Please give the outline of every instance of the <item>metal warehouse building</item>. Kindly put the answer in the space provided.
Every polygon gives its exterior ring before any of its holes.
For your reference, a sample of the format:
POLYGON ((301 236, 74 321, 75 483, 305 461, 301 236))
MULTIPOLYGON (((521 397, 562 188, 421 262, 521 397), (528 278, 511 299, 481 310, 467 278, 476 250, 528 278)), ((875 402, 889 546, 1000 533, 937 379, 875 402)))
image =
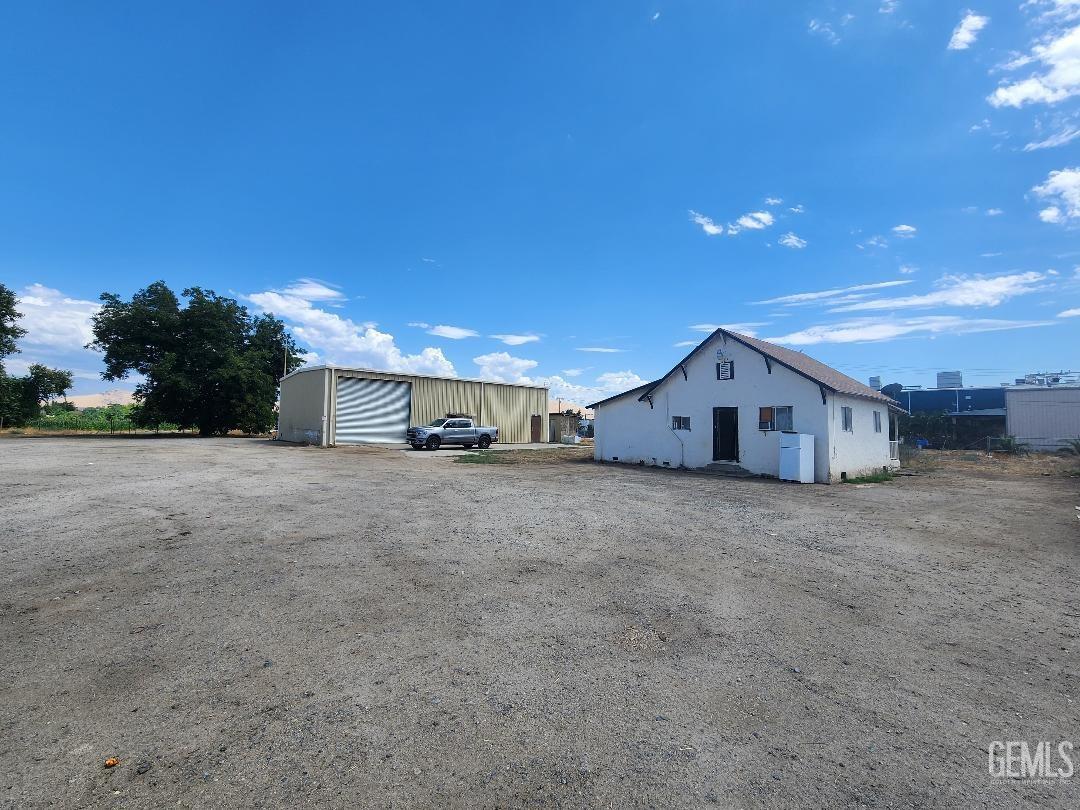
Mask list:
POLYGON ((1080 387, 1023 387, 1005 388, 1007 433, 1034 450, 1052 451, 1065 446, 1069 439, 1080 437, 1080 387))
POLYGON ((478 424, 498 426, 500 443, 546 442, 548 434, 548 392, 546 388, 464 379, 393 373, 363 369, 317 366, 297 370, 281 379, 280 390, 279 437, 284 440, 329 446, 339 444, 404 443, 406 430, 411 425, 420 425, 451 414, 471 416, 478 424))

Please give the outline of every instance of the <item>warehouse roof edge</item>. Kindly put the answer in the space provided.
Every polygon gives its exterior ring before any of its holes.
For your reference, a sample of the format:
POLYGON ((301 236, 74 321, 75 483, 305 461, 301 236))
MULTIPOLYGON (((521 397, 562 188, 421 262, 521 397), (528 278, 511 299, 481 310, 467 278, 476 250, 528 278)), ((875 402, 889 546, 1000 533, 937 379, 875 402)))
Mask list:
POLYGON ((406 371, 398 371, 382 369, 376 369, 358 366, 346 366, 321 364, 319 365, 301 367, 278 379, 283 380, 305 372, 325 370, 351 372, 364 372, 380 374, 388 374, 429 379, 481 383, 489 385, 499 385, 542 390, 549 390, 548 386, 536 385, 478 378, 458 377, 424 374, 406 371))

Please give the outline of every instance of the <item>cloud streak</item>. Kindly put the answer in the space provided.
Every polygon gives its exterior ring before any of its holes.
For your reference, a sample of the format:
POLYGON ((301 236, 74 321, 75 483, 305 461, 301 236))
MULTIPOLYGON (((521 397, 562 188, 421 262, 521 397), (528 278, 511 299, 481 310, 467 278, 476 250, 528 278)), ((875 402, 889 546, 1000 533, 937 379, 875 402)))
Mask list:
POLYGON ((830 324, 817 325, 783 335, 766 338, 771 342, 794 346, 801 346, 832 343, 836 344, 887 341, 905 337, 928 336, 947 334, 965 334, 1037 327, 1054 325, 1052 321, 1022 321, 991 319, 970 319, 957 316, 937 315, 902 319, 864 318, 830 324))
POLYGON ((856 285, 819 291, 796 293, 758 301, 751 302, 758 305, 771 304, 780 304, 788 306, 817 302, 826 301, 853 293, 876 290, 900 286, 912 283, 912 280, 892 280, 888 281, 856 285))
POLYGON ((957 307, 995 307, 1013 298, 1041 290, 1048 278, 1047 274, 1030 271, 993 277, 956 275, 943 276, 937 283, 940 288, 926 294, 897 297, 874 298, 833 307, 830 312, 878 311, 914 308, 930 308, 942 306, 957 307))

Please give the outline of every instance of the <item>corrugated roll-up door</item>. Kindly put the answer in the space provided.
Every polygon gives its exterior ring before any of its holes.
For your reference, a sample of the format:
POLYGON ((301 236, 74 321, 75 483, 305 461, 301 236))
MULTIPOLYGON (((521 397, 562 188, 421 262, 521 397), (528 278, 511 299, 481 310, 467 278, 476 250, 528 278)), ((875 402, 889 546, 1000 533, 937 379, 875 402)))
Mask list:
POLYGON ((341 377, 337 381, 335 444, 402 443, 406 441, 406 431, 409 426, 411 397, 411 384, 407 382, 341 377))

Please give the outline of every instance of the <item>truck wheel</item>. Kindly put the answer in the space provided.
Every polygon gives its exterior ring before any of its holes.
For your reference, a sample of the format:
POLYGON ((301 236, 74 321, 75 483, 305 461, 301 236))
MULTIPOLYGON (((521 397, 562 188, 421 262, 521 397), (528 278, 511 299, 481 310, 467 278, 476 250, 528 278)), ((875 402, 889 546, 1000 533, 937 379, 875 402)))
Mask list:
POLYGON ((482 435, 479 439, 478 444, 479 448, 484 449, 490 448, 491 441, 490 437, 486 435, 482 435))
POLYGON ((441 443, 441 439, 437 436, 430 436, 427 440, 425 445, 428 450, 437 451, 440 447, 441 443))

